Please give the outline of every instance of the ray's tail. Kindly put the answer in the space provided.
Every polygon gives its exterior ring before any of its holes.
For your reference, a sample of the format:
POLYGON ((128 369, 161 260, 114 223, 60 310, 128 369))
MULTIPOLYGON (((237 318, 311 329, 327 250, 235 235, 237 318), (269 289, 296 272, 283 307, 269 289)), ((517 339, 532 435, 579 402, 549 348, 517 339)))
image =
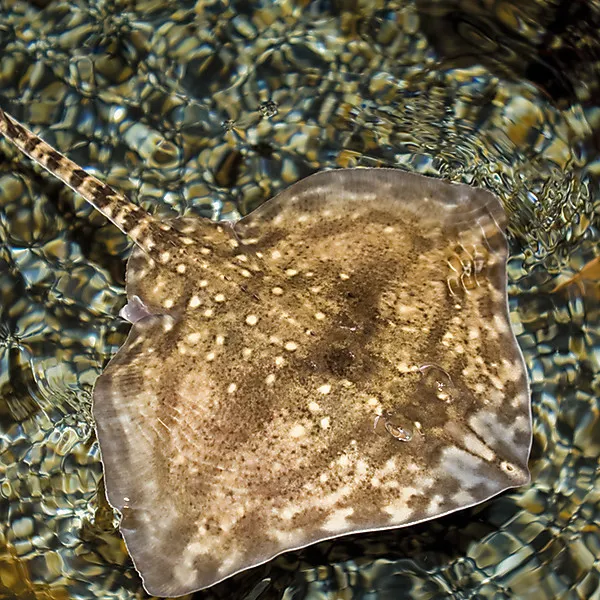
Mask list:
POLYGON ((24 153, 76 192, 127 235, 143 250, 152 256, 154 247, 164 249, 170 242, 169 238, 175 236, 175 232, 167 224, 162 224, 143 209, 135 205, 124 196, 85 171, 6 113, 0 108, 0 132, 24 153))

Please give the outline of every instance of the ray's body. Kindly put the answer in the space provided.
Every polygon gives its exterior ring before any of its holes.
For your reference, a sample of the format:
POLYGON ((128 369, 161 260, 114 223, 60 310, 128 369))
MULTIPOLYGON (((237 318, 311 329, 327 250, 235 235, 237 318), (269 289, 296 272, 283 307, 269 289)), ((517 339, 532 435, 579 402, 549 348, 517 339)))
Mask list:
POLYGON ((71 162, 8 116, 0 113, 0 131, 36 161, 73 188, 136 242, 128 264, 127 287, 132 333, 94 386, 94 408, 109 501, 124 514, 120 528, 148 592, 159 595, 179 595, 207 586, 287 550, 348 533, 404 526, 469 506, 528 480, 527 461, 531 440, 529 396, 524 363, 509 324, 506 294, 504 215, 500 202, 489 192, 388 169, 349 169, 319 173, 294 185, 233 225, 197 218, 161 223, 71 162))

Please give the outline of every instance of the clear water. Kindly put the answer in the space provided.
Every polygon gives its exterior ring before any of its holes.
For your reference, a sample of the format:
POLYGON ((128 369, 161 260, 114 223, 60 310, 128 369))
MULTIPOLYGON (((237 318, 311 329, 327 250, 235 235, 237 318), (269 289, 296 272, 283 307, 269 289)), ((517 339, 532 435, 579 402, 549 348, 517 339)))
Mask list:
MULTIPOLYGON (((339 166, 393 166, 489 188, 501 198, 509 215, 511 317, 531 376, 535 434, 531 461, 532 483, 474 509, 416 527, 328 542, 289 554, 199 594, 198 598, 294 599, 389 598, 600 598, 598 456, 600 452, 600 283, 593 267, 575 283, 556 289, 600 255, 600 44, 598 3, 397 1, 163 2, 0 0, 0 104, 62 151, 149 210, 167 216, 192 212, 216 218, 233 218, 246 213, 287 185, 314 171, 339 166)), ((124 301, 123 277, 129 242, 79 199, 0 140, 0 598, 127 598, 145 597, 103 495, 101 466, 89 410, 93 381, 123 341, 128 326, 116 316, 124 301)))

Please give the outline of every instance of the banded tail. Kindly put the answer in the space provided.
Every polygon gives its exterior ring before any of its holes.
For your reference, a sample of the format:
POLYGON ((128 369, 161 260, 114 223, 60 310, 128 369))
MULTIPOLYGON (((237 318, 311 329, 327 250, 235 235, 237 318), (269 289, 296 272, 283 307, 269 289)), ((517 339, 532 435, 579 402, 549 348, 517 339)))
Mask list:
POLYGON ((124 196, 85 171, 75 163, 56 150, 13 118, 0 109, 0 132, 20 150, 82 197, 114 224, 145 252, 151 256, 165 249, 165 247, 174 243, 176 235, 170 226, 161 223, 147 212, 130 201, 124 196))

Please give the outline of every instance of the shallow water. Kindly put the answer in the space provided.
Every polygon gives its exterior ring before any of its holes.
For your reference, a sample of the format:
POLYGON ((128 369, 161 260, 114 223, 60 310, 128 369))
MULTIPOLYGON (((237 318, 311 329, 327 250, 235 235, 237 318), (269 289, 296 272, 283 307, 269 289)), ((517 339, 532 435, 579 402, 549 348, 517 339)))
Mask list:
MULTIPOLYGON (((169 7, 163 2, 16 2, 0 2, 0 104, 70 157, 151 211, 166 216, 193 212, 216 218, 234 218, 251 210, 276 192, 311 172, 338 166, 394 166, 485 187, 499 195, 509 215, 511 316, 531 377, 535 436, 531 459, 532 483, 476 508, 417 527, 326 542, 280 558, 195 596, 199 598, 577 598, 600 598, 600 554, 598 462, 600 451, 600 284, 593 278, 552 291, 600 254, 600 77, 598 72, 600 9, 582 3, 396 2, 179 2, 169 7)), ((124 302, 123 275, 129 245, 125 237, 55 180, 39 170, 2 140, 0 159, 0 598, 126 598, 145 597, 103 495, 101 466, 89 408, 93 382, 124 339, 128 327, 117 315, 124 302)))

